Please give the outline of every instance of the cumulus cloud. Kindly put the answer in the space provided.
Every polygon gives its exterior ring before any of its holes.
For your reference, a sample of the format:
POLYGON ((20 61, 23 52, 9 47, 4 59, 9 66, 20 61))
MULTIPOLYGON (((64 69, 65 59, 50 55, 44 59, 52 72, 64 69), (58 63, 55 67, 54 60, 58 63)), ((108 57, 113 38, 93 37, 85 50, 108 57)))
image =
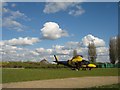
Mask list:
POLYGON ((19 51, 24 50, 22 48, 14 46, 6 45, 5 45, 3 46, 2 47, 0 51, 6 53, 7 53, 11 52, 9 53, 14 52, 15 53, 18 49, 19 51))
POLYGON ((109 56, 107 55, 105 56, 97 56, 97 57, 96 61, 99 62, 111 62, 109 60, 109 56))
POLYGON ((57 23, 53 22, 49 22, 45 23, 43 28, 41 30, 42 35, 44 39, 48 39, 53 40, 63 37, 68 36, 68 35, 67 31, 61 29, 59 25, 57 23))
POLYGON ((99 47, 95 50, 97 50, 98 55, 102 56, 106 55, 105 56, 109 55, 109 48, 107 47, 99 47))
POLYGON ((52 45, 53 51, 53 53, 59 55, 70 55, 71 53, 71 49, 69 49, 64 46, 58 45, 54 45, 53 47, 52 45))
POLYGON ((78 47, 79 46, 79 42, 70 41, 66 43, 64 48, 67 49, 74 49, 78 47))
POLYGON ((4 41, 0 41, 0 46, 1 46, 5 45, 4 41))
POLYGON ((31 54, 38 56, 40 54, 35 51, 30 51, 31 54))
POLYGON ((4 61, 12 61, 10 60, 14 61, 18 61, 27 60, 32 58, 36 58, 34 57, 40 55, 38 53, 34 51, 28 50, 24 48, 19 47, 19 46, 32 45, 35 43, 39 42, 39 39, 37 38, 33 38, 27 37, 23 38, 19 37, 18 39, 14 38, 10 40, 8 40, 0 41, 0 47, 1 45, 0 51, 0 55, 1 55, 0 59, 4 61))
MULTIPOLYGON (((14 60, 19 60, 18 59, 18 57, 17 56, 19 52, 23 50, 22 48, 14 46, 7 45, 4 43, 1 44, 2 46, 0 50, 0 55, 1 55, 0 59, 4 61, 9 61, 13 60, 14 57, 14 60), (16 58, 17 59, 15 59, 15 58, 16 58)), ((0 41, 0 42, 4 42, 2 41, 0 41)))
POLYGON ((88 46, 90 42, 91 44, 93 41, 96 47, 105 46, 105 41, 101 39, 90 34, 86 36, 82 39, 82 43, 84 46, 88 46))
POLYGON ((43 55, 47 54, 45 55, 49 54, 52 54, 53 50, 51 49, 38 48, 35 50, 35 51, 41 54, 45 54, 43 55))
POLYGON ((30 60, 34 61, 32 60, 37 61, 39 56, 39 53, 36 52, 36 51, 25 48, 21 48, 17 46, 6 45, 2 46, 2 48, 0 49, 0 53, 2 57, 0 57, 0 59, 2 59, 4 61, 25 61, 27 60, 32 61, 30 60))
POLYGON ((56 50, 57 49, 58 51, 58 49, 62 50, 64 47, 65 46, 57 45, 53 45, 52 47, 56 50))
POLYGON ((45 52, 45 49, 43 48, 37 48, 36 51, 40 53, 45 52))
POLYGON ((33 45, 33 44, 38 42, 41 41, 37 38, 31 37, 33 38, 29 37, 25 37, 25 38, 20 37, 17 39, 18 38, 14 38, 10 40, 6 40, 3 42, 7 45, 20 46, 29 45, 33 45))
MULTIPOLYGON (((54 53, 55 54, 59 57, 60 60, 67 60, 72 58, 73 54, 74 47, 76 49, 78 54, 81 55, 83 55, 86 60, 88 59, 88 48, 86 47, 79 46, 79 47, 77 46, 81 43, 83 43, 83 38, 82 40, 78 42, 72 41, 67 42, 63 45, 54 45, 50 48, 49 49, 45 49, 44 47, 39 48, 35 48, 34 50, 27 49, 25 48, 21 48, 18 46, 25 45, 31 45, 38 42, 38 39, 37 38, 33 38, 25 37, 27 38, 22 38, 7 40, 6 42, 6 40, 2 42, 0 42, 0 44, 2 47, 0 50, 0 54, 4 55, 3 56, 3 59, 6 60, 20 60, 27 61, 25 60, 39 61, 45 58, 46 59, 52 62, 54 58, 53 57, 54 53)), ((96 47, 97 53, 97 60, 95 61, 100 62, 109 62, 109 48, 107 47, 105 47, 105 42, 103 45, 99 45, 102 47, 96 47)), ((101 40, 103 39, 99 39, 99 38, 92 35, 88 35, 86 36, 91 36, 89 37, 90 40, 89 41, 94 38, 95 39, 102 41, 101 40), (91 37, 92 37, 91 39, 90 37, 91 37)))
POLYGON ((85 12, 83 8, 82 10, 82 7, 80 5, 81 2, 75 2, 75 0, 70 1, 72 2, 47 2, 43 11, 43 12, 48 14, 51 13, 55 13, 61 11, 67 11, 68 13, 68 14, 76 16, 81 15, 85 12))

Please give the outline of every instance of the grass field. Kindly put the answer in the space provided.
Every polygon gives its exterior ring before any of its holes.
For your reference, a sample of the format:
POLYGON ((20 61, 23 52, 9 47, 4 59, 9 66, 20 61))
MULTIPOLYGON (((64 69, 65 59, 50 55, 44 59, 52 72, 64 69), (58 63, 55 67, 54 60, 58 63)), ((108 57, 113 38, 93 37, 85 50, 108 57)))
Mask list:
POLYGON ((120 90, 120 83, 116 84, 106 85, 101 86, 88 88, 82 89, 73 89, 76 90, 120 90))
POLYGON ((117 84, 107 85, 106 85, 95 87, 92 88, 119 88, 119 90, 120 90, 120 83, 117 84))
POLYGON ((2 69, 2 83, 17 82, 26 81, 41 80, 52 79, 63 78, 78 77, 93 76, 118 76, 118 68, 97 68, 90 71, 89 70, 85 71, 80 70, 80 71, 71 70, 66 68, 64 69, 2 69))

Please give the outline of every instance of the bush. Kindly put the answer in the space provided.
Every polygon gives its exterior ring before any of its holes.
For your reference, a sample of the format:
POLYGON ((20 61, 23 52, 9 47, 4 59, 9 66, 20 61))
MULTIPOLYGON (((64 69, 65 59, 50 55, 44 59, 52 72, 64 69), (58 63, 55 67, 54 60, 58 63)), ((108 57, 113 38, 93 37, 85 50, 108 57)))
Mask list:
POLYGON ((45 68, 43 69, 48 68, 54 69, 52 68, 56 69, 61 68, 65 68, 67 67, 63 65, 49 64, 45 64, 38 62, 4 62, 2 65, 3 68, 45 68))

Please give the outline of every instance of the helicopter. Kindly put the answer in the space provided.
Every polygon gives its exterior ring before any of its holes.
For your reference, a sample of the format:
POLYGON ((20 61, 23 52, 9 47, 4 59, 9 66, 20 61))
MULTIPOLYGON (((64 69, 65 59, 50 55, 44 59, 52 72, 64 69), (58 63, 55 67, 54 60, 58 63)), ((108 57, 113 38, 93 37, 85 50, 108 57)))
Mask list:
POLYGON ((52 61, 58 64, 57 65, 61 64, 66 66, 72 69, 73 70, 78 70, 76 71, 80 70, 81 67, 83 71, 84 70, 91 70, 92 68, 96 68, 96 65, 89 62, 90 61, 84 60, 82 55, 78 55, 74 56, 71 60, 63 61, 58 61, 58 57, 55 55, 54 54, 55 61, 52 61))

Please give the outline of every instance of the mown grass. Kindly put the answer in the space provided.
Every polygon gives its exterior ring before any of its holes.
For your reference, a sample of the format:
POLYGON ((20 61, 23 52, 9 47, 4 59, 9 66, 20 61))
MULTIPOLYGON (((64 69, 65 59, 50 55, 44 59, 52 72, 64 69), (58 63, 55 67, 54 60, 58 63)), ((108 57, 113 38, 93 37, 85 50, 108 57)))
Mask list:
POLYGON ((0 68, 0 83, 2 83, 2 68, 0 68))
POLYGON ((63 78, 78 77, 93 76, 118 76, 118 68, 96 68, 90 71, 89 70, 85 71, 79 70, 81 71, 70 70, 72 69, 63 68, 65 69, 2 69, 2 83, 17 82, 26 81, 41 80, 52 79, 63 78))
POLYGON ((120 83, 118 83, 116 84, 106 85, 95 87, 93 88, 119 88, 120 90, 120 83))
POLYGON ((88 88, 83 88, 71 89, 74 90, 120 90, 120 83, 118 83, 116 84, 106 85, 94 87, 88 88))

